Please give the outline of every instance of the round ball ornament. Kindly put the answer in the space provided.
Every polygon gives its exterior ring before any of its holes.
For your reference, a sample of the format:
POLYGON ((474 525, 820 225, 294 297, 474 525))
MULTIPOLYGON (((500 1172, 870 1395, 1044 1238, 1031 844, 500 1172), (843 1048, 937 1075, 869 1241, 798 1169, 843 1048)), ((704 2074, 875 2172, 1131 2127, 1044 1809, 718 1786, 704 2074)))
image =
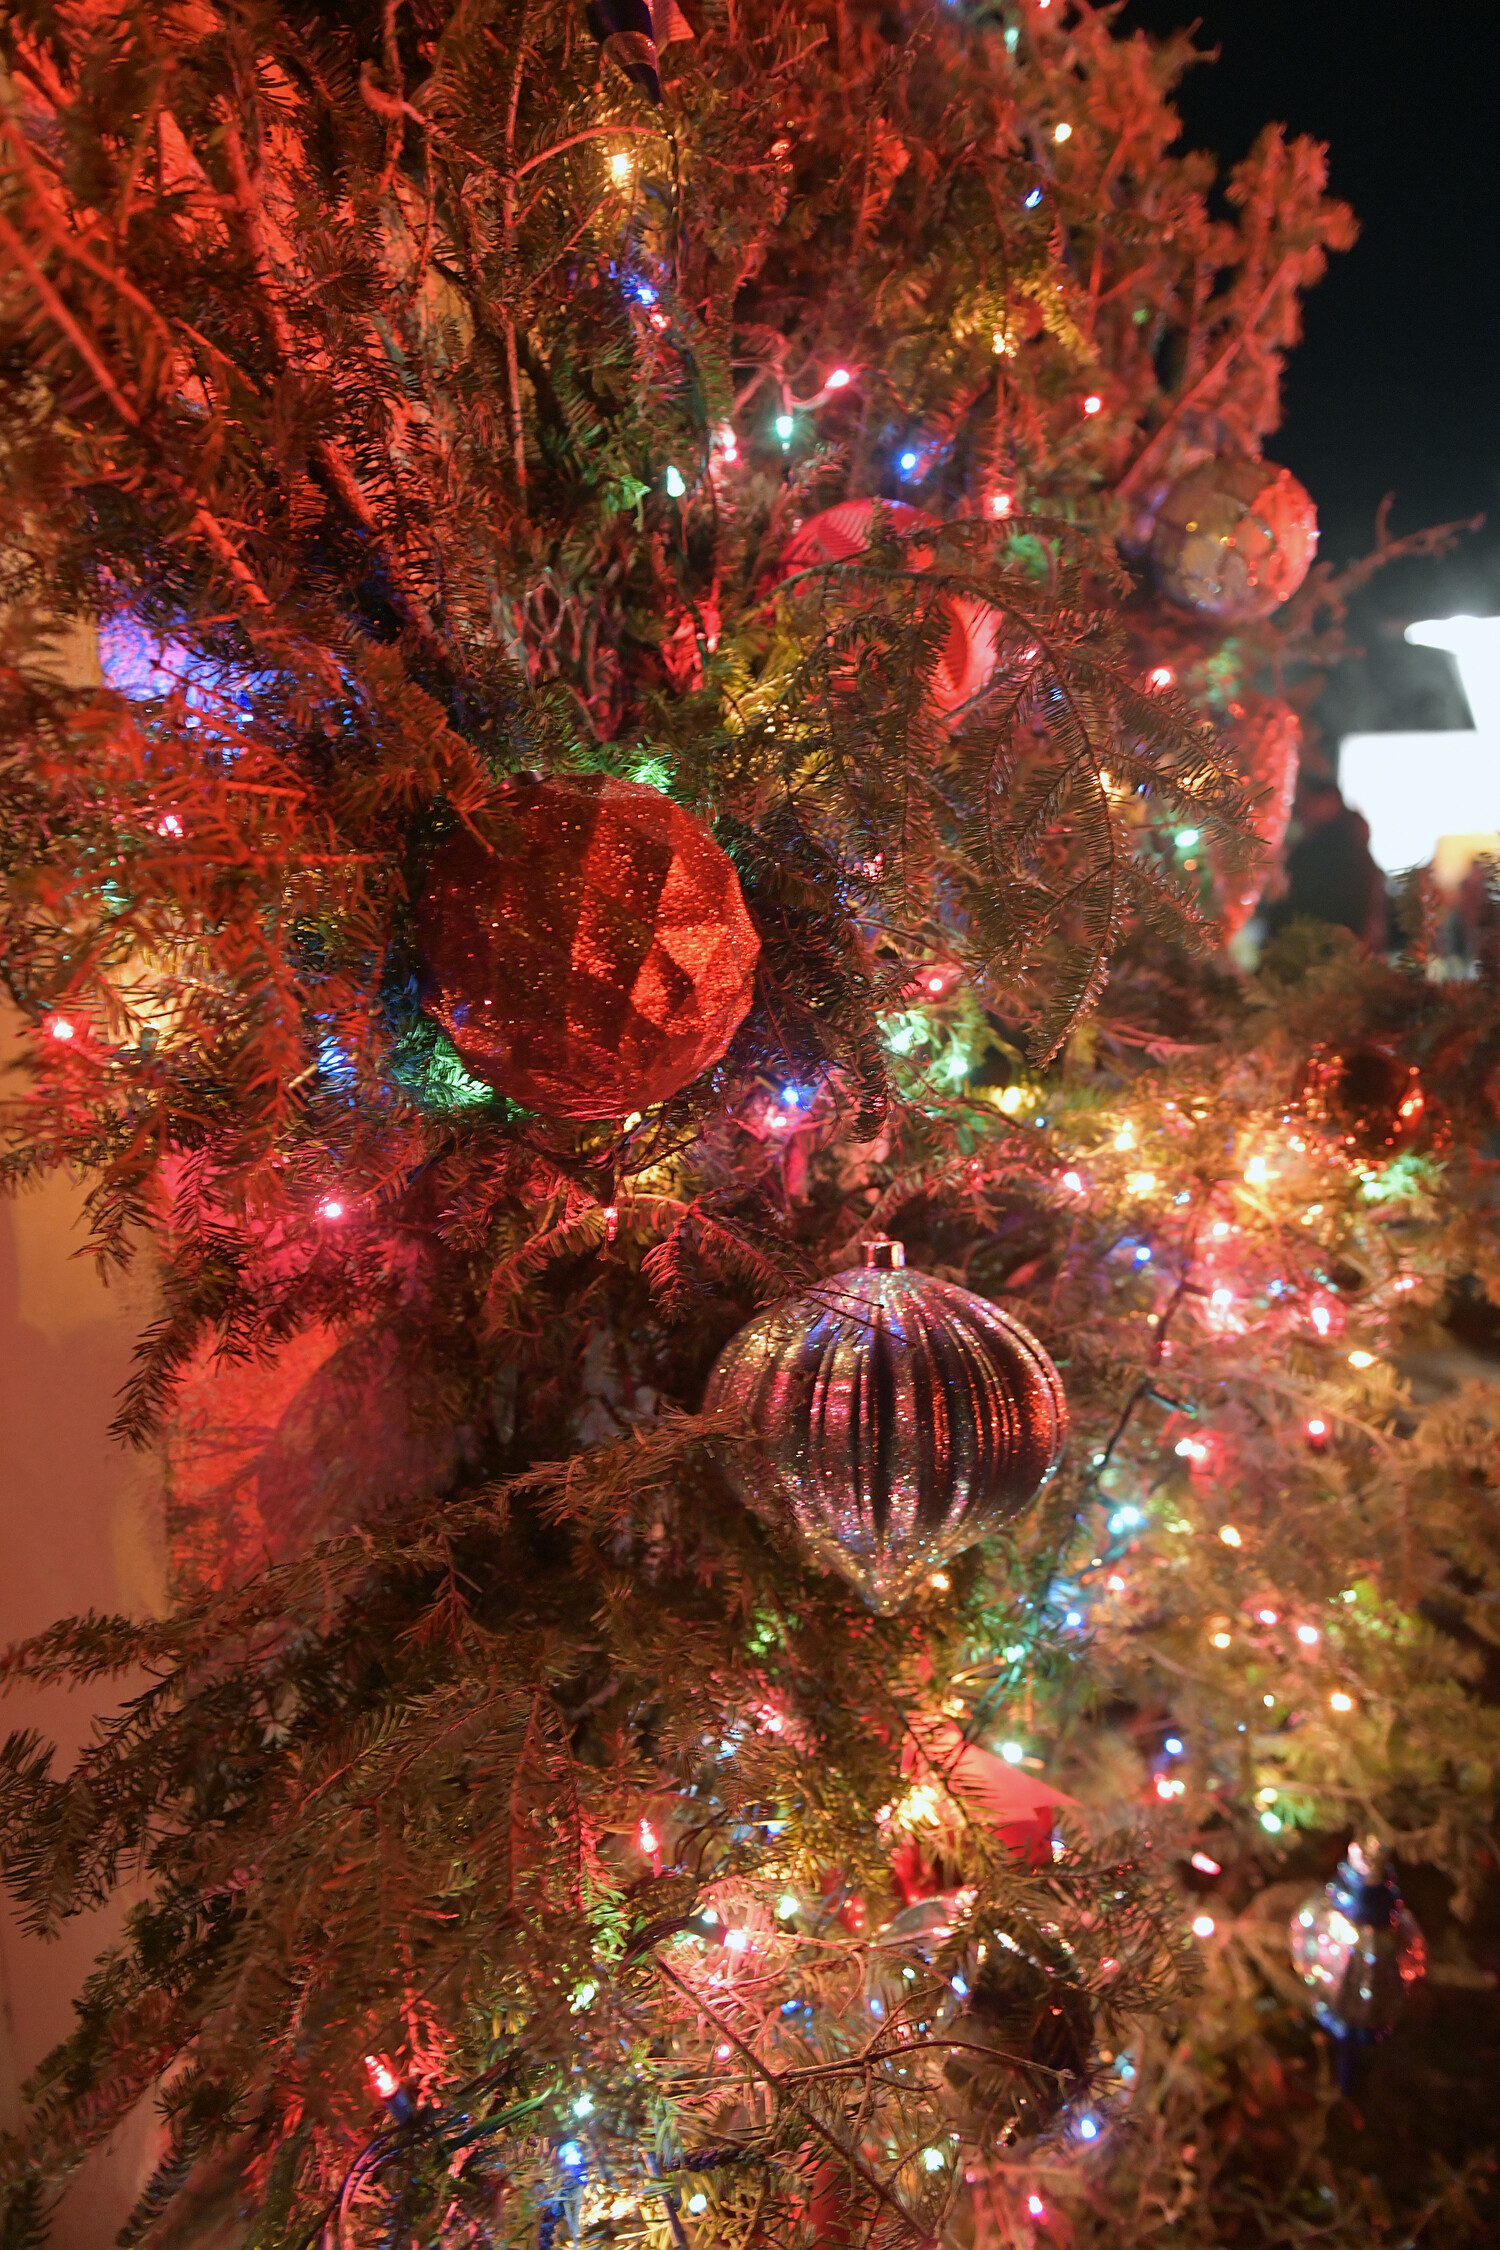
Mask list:
POLYGON ((1319 1046, 1310 1054, 1298 1093, 1306 1116, 1360 1155, 1385 1158, 1430 1138, 1435 1122, 1417 1064, 1405 1062, 1392 1044, 1372 1039, 1342 1050, 1319 1046))
POLYGON ((738 1408, 758 1442, 735 1455, 730 1473, 745 1503, 778 1526, 791 1520, 813 1557, 844 1577, 878 1613, 899 1609, 933 1570, 1019 1515, 1055 1471, 1067 1434, 1067 1406, 1058 1372, 1038 1340, 998 1306, 954 1285, 906 1268, 902 1244, 882 1240, 867 1244, 865 1266, 838 1274, 760 1315, 729 1342, 711 1372, 704 1406, 738 1408))
POLYGON ((1201 463, 1173 485, 1159 508, 1152 540, 1152 559, 1160 589, 1180 607, 1230 624, 1264 618, 1296 591, 1307 575, 1318 541, 1316 510, 1310 495, 1290 472, 1250 458, 1216 458, 1201 463))
POLYGON ((423 1005, 449 1035, 466 1067, 510 1098, 546 1116, 582 1120, 613 1118, 663 1101, 720 1059, 750 1005, 759 941, 746 912, 734 866, 700 822, 656 789, 597 773, 522 779, 504 789, 475 826, 458 829, 440 845, 414 914, 427 974, 423 1005))
POLYGON ((1345 1858, 1324 1891, 1310 1895, 1290 1920, 1289 1937, 1293 1962, 1313 1996, 1317 2020, 1341 2042, 1341 2056, 1347 2069, 1361 2046, 1386 2039, 1395 2028, 1406 1994, 1426 1973, 1426 1946, 1420 1927, 1405 1904, 1378 1838, 1350 1844, 1345 1858))

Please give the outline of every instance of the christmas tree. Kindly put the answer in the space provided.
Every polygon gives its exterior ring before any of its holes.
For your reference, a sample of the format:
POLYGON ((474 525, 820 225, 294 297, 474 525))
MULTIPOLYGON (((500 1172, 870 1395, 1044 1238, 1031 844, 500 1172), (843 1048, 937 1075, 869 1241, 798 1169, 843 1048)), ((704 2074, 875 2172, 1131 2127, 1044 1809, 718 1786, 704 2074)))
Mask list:
POLYGON ((1348 1845, 1443 1875, 1446 1990, 1479 1989, 1459 1925, 1481 1890, 1499 1731, 1482 1692, 1500 1564, 1494 1432, 1483 1389, 1421 1394, 1395 1364, 1455 1293, 1480 1322, 1495 1268, 1481 1162, 1500 1040, 1492 978, 1443 983, 1420 885, 1392 958, 1294 929, 1251 979, 1225 958, 1285 829, 1305 698, 1338 639, 1349 582, 1312 563, 1311 503, 1263 457, 1303 291, 1353 233, 1314 146, 1269 129, 1226 182, 1175 144, 1170 94, 1193 52, 1059 0, 935 12, 557 1, 363 10, 22 4, 4 25, 5 978, 31 1033, 5 1112, 9 1179, 75 1167, 105 1269, 150 1249, 160 1289, 119 1432, 178 1450, 171 1614, 73 1619, 8 1657, 11 1678, 133 1685, 71 1772, 30 1734, 5 1746, 4 1872, 34 1928, 148 1881, 7 2151, 6 2245, 40 2242, 60 2183, 139 2101, 161 2106, 162 2157, 122 2241, 325 2243, 998 2244, 1472 2241, 1484 2157, 1438 2125, 1361 2143, 1354 2068, 1421 1965, 1391 1906, 1378 1996, 1362 2017, 1315 1957, 1316 2032, 1285 1932, 1348 1845), (276 1468, 225 1469, 259 1399, 298 1399, 305 1425, 276 1468), (92 620, 108 685, 62 683, 56 640, 92 620))

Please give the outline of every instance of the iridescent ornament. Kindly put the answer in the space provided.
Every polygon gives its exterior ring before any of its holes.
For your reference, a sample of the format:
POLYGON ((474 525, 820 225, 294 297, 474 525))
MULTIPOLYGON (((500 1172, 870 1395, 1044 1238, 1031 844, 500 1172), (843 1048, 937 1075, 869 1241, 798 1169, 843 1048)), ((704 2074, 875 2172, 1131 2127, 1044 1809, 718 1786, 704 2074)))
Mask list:
POLYGON ((1426 1976, 1426 1948, 1421 1929, 1403 1901, 1389 1865, 1386 1848, 1374 1837, 1350 1846, 1335 1875, 1322 1892, 1312 1894, 1291 1918, 1289 1936, 1292 1961, 1313 1995, 1317 2019, 1340 2041, 1345 2075, 1359 2047, 1386 2039, 1395 2027, 1408 1989, 1426 1976))
POLYGON ((509 1097, 545 1115, 577 1119, 612 1118, 662 1102, 719 1059, 749 1008, 759 941, 746 913, 734 867, 703 825, 656 789, 599 774, 569 774, 512 783, 474 825, 457 829, 440 847, 414 912, 430 985, 423 1004, 448 1033, 467 1068, 509 1097))
POLYGON ((1318 540, 1316 510, 1310 495, 1290 472, 1255 459, 1213 458, 1192 469, 1171 488, 1158 511, 1150 551, 1161 590, 1178 605, 1225 622, 1245 622, 1265 617, 1294 593, 1308 574, 1318 540))
POLYGON ((954 1285, 905 1268, 903 1246, 883 1239, 866 1245, 866 1262, 772 1308, 742 1329, 722 1352, 709 1378, 705 1408, 737 1407, 759 1442, 733 1455, 730 1473, 745 1502, 778 1526, 790 1518, 815 1557, 845 1577, 877 1612, 898 1609, 936 1568, 1019 1515, 1055 1470, 1067 1435, 1067 1406, 1058 1372, 1038 1340, 998 1306, 954 1285))

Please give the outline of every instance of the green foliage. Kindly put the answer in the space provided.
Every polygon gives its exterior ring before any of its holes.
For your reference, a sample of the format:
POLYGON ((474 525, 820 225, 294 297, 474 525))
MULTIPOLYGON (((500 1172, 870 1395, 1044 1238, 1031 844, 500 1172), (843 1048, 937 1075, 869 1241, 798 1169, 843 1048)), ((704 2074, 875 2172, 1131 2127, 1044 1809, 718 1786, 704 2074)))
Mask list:
MULTIPOLYGON (((230 1435, 242 1383, 306 1380, 254 1463, 254 1500, 180 1477, 170 1615, 68 1620, 6 1659, 8 1677, 126 1694, 68 1773, 25 1731, 0 1753, 0 1858, 34 1930, 149 1878, 7 2150, 6 2250, 39 2244, 54 2188, 144 2098, 164 2112, 166 2144, 122 2240, 222 2230, 247 2246, 528 2241, 559 2220, 561 2142, 587 2142, 586 2238, 649 2244, 715 2246, 1030 2240, 1034 2181, 1086 2242, 1368 2241, 1377 2196, 1331 2154, 1331 2109, 1254 1896, 1304 1839, 1365 1817, 1474 1897, 1499 1746, 1479 1675, 1497 1580, 1493 1435, 1484 1393, 1420 1402, 1399 1368, 1451 1278, 1481 1290, 1499 1269, 1470 1164, 1499 1047, 1488 982, 1432 984, 1433 901, 1413 894, 1403 962, 1377 966, 1293 932, 1256 987, 1188 954, 1211 939, 1165 842, 1185 818, 1232 863, 1247 804, 1232 761, 1198 714, 1338 639, 1340 588, 1323 573, 1286 617, 1230 640, 1161 612, 1127 572, 1156 488, 1206 451, 1259 448, 1306 286, 1353 233, 1312 144, 1265 133, 1214 206, 1210 161, 1171 153, 1186 42, 1120 38, 1108 12, 709 8, 648 113, 561 0, 353 9, 131 3, 106 15, 22 0, 1 29, 0 365, 3 976, 29 1033, 3 1122, 6 1181, 80 1170, 102 1264, 154 1247, 161 1297, 121 1411, 125 1436, 230 1435), (412 909, 437 840, 534 765, 643 777, 714 824, 762 939, 754 1007, 721 1066, 670 1104, 614 1128, 534 1119, 471 1078, 424 1014, 412 909), (876 1620, 729 1499, 724 1460, 752 1434, 696 1413, 712 1356, 756 1305, 844 1262, 876 1228, 901 1231, 914 1261, 1020 1305, 1063 1364, 1076 1430, 1069 1470, 1007 1540, 966 1556, 901 1618, 876 1620), (1321 1145, 1247 1198, 1241 1144, 1278 1134, 1308 1045, 1399 1038, 1439 1096, 1452 1140, 1353 1168, 1321 1145), (912 1788, 913 1726, 940 1705, 973 1735, 1037 1745, 1081 1801, 1061 1858, 1023 1865, 941 1781, 912 1788), (1035 2139, 955 2121, 956 1989, 982 1969, 992 2004, 978 2094, 1049 2113, 1035 2139), (854 560, 787 571, 787 542, 812 512, 899 494, 941 521, 881 513, 854 560), (895 1848, 936 1847, 959 1881, 946 1938, 896 1932, 895 1848), (1297 1323, 1311 1290, 1334 1292, 1376 1348, 1358 1381, 1297 1323), (1213 1326, 1204 1228, 1231 1217, 1254 1318, 1213 1326), (80 682, 59 647, 81 618, 149 667, 132 689, 80 682), (1258 1574, 1323 1632, 1316 1667, 1244 1623, 1258 1574), (1188 1939, 1189 1850, 1223 1852, 1225 1942, 1188 1939), (958 709, 939 693, 959 619, 993 630, 993 672, 958 709), (426 2112, 373 2130, 361 2058, 389 2050, 426 2112), (1145 1768, 1169 1722, 1193 1737, 1181 1795, 1151 1802, 1145 1768), (950 1002, 913 998, 914 971, 938 961, 966 972, 950 1002), (1219 1447, 1210 1489, 1174 1449, 1185 1430, 1219 1447), (1084 2100, 1108 2128, 1095 2158, 1072 2135, 1084 2100), (1187 692, 1145 690, 1163 646, 1187 692)), ((1400 2225, 1472 2209, 1463 2175, 1401 2189, 1400 2225)))

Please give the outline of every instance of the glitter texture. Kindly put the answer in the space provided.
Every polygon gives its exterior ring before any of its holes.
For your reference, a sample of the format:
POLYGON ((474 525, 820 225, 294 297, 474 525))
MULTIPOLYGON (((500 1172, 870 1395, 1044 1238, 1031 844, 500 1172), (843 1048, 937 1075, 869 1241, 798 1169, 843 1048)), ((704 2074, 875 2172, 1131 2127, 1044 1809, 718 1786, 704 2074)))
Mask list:
POLYGON ((987 1300, 936 1278, 902 1269, 900 1244, 872 1243, 865 1268, 841 1273, 759 1316, 730 1341, 710 1374, 707 1408, 738 1407, 760 1443, 734 1455, 730 1473, 747 1504, 777 1523, 790 1515, 815 1558, 845 1577, 878 1612, 899 1608, 934 1569, 1021 1513, 1055 1469, 1067 1434, 1067 1409, 1060 1378, 1046 1351, 1024 1327, 987 1300))
POLYGON ((1313 560, 1318 538, 1316 508, 1308 492, 1289 471, 1255 459, 1205 460, 1171 487, 1157 512, 1151 555, 1162 592, 1182 607, 1229 622, 1262 619, 1290 597, 1302 583, 1313 560))
POLYGON ((481 836, 461 828, 441 846, 415 915, 430 982, 423 1003, 452 1039, 466 1067, 509 1097, 547 1116, 608 1119, 661 1102, 720 1059, 750 1005, 758 945, 731 862, 700 823, 656 789, 602 775, 569 775, 515 783, 481 824, 481 836))

